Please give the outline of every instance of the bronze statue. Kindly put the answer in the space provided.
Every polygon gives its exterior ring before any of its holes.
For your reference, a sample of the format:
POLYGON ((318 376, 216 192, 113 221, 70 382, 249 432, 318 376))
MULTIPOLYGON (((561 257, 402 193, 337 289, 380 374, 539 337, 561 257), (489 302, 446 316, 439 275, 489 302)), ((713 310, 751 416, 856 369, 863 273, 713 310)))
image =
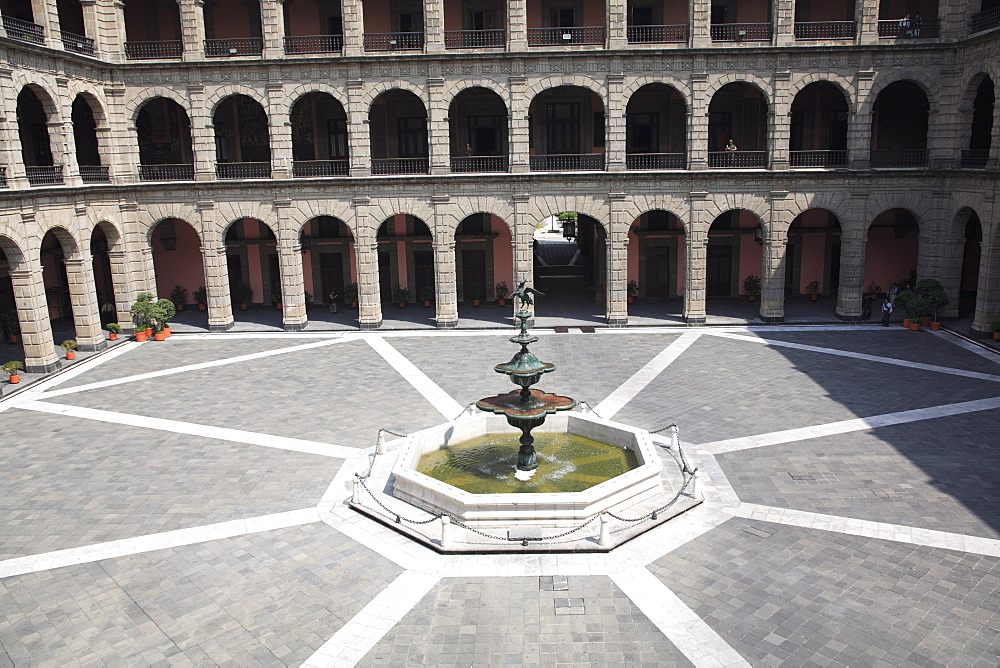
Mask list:
POLYGON ((522 306, 527 305, 533 305, 533 300, 531 294, 542 296, 545 294, 531 287, 526 285, 526 280, 522 280, 518 284, 516 288, 513 292, 513 297, 519 299, 522 306))

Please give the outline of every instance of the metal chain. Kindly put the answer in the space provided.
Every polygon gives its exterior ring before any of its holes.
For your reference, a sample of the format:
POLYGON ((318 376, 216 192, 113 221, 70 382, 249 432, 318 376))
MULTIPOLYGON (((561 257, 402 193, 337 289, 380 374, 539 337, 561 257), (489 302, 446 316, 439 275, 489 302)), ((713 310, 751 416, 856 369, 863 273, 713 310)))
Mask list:
POLYGON ((608 515, 613 518, 626 523, 634 523, 644 521, 648 519, 657 519, 657 515, 668 509, 677 501, 687 488, 693 479, 697 469, 695 469, 685 480, 682 486, 676 495, 665 505, 639 518, 627 518, 619 516, 609 510, 608 515))
POLYGON ((662 428, 655 430, 649 431, 650 434, 658 434, 671 428, 677 427, 677 425, 672 423, 662 428))
POLYGON ((586 406, 588 412, 593 414, 602 420, 607 420, 602 416, 585 400, 578 401, 578 406, 586 406))
POLYGON ((362 478, 360 481, 362 487, 382 509, 394 517, 397 523, 401 523, 405 522, 409 524, 418 525, 430 524, 432 522, 440 520, 441 515, 433 516, 429 519, 421 521, 409 519, 402 516, 396 512, 390 509, 381 502, 367 487, 367 486, 362 478))
POLYGON ((474 402, 472 402, 467 405, 463 409, 455 418, 450 421, 455 422, 463 415, 468 411, 469 411, 471 407, 475 406, 477 404, 474 402))
POLYGON ((580 525, 563 533, 551 536, 539 537, 524 537, 516 538, 495 536, 479 530, 466 524, 455 518, 452 518, 453 523, 457 525, 484 537, 503 542, 520 542, 525 546, 528 541, 537 542, 560 539, 581 530, 590 524, 599 517, 599 514, 593 516, 580 525))

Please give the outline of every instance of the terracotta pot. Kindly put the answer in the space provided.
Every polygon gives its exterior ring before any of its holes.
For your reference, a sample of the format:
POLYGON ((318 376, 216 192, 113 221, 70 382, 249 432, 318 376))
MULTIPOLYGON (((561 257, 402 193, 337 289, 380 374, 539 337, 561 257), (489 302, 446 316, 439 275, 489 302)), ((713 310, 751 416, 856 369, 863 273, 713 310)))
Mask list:
POLYGON ((627 296, 627 303, 629 304, 633 304, 635 298, 631 296, 627 296))
POLYGON ((154 334, 154 341, 163 341, 166 339, 166 335, 162 332, 158 332, 154 334))
POLYGON ((479 307, 481 304, 481 300, 477 299, 474 299, 473 302, 473 306, 475 307, 479 307))
POLYGON ((406 307, 406 303, 404 302, 400 302, 396 305, 399 306, 397 307, 401 309, 406 307))
POLYGON ((356 301, 352 301, 350 305, 352 309, 353 308, 358 308, 358 302, 356 301))
POLYGON ((8 344, 16 344, 17 342, 17 338, 18 338, 16 334, 11 334, 13 335, 7 335, 6 339, 8 344))
POLYGON ((10 384, 17 384, 20 382, 20 378, 19 374, 14 374, 9 377, 9 380, 10 384))
POLYGON ((184 304, 175 304, 176 311, 179 312, 183 311, 184 309, 184 304))
POLYGON ((165 336, 165 338, 169 338, 173 335, 169 327, 163 327, 163 332, 165 336))
POLYGON ((135 333, 135 340, 138 342, 145 342, 147 339, 147 335, 144 329, 135 333))
POLYGON ((902 324, 903 328, 908 328, 911 322, 912 321, 908 318, 904 317, 902 324))
POLYGON ((112 332, 110 333, 109 334, 109 340, 114 341, 116 341, 118 337, 117 333, 112 332))
POLYGON ((240 310, 242 311, 246 311, 248 307, 247 308, 247 304, 240 304, 240 310))
POLYGON ((747 297, 748 301, 751 302, 755 302, 756 300, 756 295, 752 294, 748 294, 747 297))
POLYGON ((425 308, 429 308, 431 304, 430 300, 424 300, 423 303, 423 307, 425 308))
POLYGON ((921 323, 917 321, 911 321, 909 328, 912 331, 919 331, 921 328, 921 323))
POLYGON ((819 298, 819 294, 814 293, 810 295, 810 301, 815 302, 817 302, 819 298))
POLYGON ((939 331, 941 327, 942 323, 933 321, 930 324, 930 326, 932 331, 939 331))
POLYGON ((930 326, 931 318, 928 316, 926 316, 921 318, 921 325, 925 327, 929 327, 930 326))
POLYGON ((204 311, 207 309, 207 305, 202 303, 197 304, 199 312, 200 311, 204 311))
POLYGON ((66 359, 69 360, 75 360, 76 356, 74 351, 67 351, 66 354, 66 359))
POLYGON ((994 331, 993 334, 993 339, 996 340, 1000 340, 1000 331, 994 331))
POLYGON ((152 327, 148 327, 144 330, 147 337, 148 338, 152 336, 153 336, 153 331, 152 327))
POLYGON ((502 307, 506 305, 506 299, 498 299, 497 302, 497 306, 498 306, 502 307))
POLYGON ((276 310, 282 310, 283 306, 281 302, 279 302, 274 305, 276 310))

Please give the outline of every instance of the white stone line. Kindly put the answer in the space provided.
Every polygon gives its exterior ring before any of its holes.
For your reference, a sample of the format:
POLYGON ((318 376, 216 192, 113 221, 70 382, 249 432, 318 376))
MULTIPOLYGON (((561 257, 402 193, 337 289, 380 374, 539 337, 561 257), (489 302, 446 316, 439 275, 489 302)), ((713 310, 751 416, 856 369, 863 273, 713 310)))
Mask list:
POLYGON ((176 332, 167 341, 175 344, 193 341, 214 340, 221 340, 284 339, 325 339, 345 337, 357 337, 360 333, 354 330, 327 330, 325 331, 311 331, 289 332, 278 331, 270 332, 228 332, 224 333, 176 332))
POLYGON ((71 417, 87 419, 117 424, 210 438, 315 455, 345 459, 358 455, 358 449, 345 446, 219 427, 151 417, 38 401, 19 403, 16 408, 71 417))
POLYGON ((665 369, 682 354, 701 336, 701 332, 686 332, 675 340, 597 405, 593 408, 597 414, 606 419, 610 419, 618 412, 665 369))
POLYGON ((320 520, 318 511, 315 507, 296 510, 141 536, 0 561, 0 578, 4 578, 58 568, 165 549, 314 523, 320 520))
POLYGON ((434 407, 442 415, 448 420, 455 420, 465 409, 458 402, 435 383, 415 365, 402 354, 380 336, 368 336, 363 339, 434 407))
POLYGON ((943 330, 936 331, 927 330, 933 335, 975 354, 996 364, 1000 364, 1000 355, 995 350, 985 348, 981 345, 977 345, 952 332, 943 330))
POLYGON ((1000 408, 1000 396, 985 399, 884 414, 830 423, 705 443, 694 446, 699 452, 718 454, 815 438, 908 423, 1000 408))
POLYGON ((722 666, 747 666, 751 665, 658 578, 644 568, 638 567, 610 575, 611 579, 678 649, 688 659, 697 666, 717 665, 722 666))
POLYGON ((37 399, 39 395, 53 387, 71 380, 84 373, 90 372, 99 366, 133 350, 142 344, 134 342, 127 342, 118 345, 102 354, 83 360, 74 365, 35 384, 18 398, 29 400, 37 399))
POLYGON ((115 379, 111 379, 65 389, 46 392, 44 397, 56 397, 68 394, 82 392, 116 385, 166 376, 180 373, 244 362, 279 355, 287 354, 346 342, 352 340, 341 337, 336 339, 326 339, 321 341, 268 351, 259 352, 230 358, 182 366, 115 379))
POLYGON ((1000 374, 989 374, 936 365, 927 364, 906 360, 890 358, 803 344, 794 343, 718 331, 706 331, 705 334, 719 337, 777 347, 784 347, 807 351, 833 355, 880 363, 900 366, 916 369, 943 373, 995 382, 1000 382, 1000 374))
POLYGON ((1000 558, 1000 540, 896 524, 886 523, 748 503, 740 503, 735 516, 787 525, 892 541, 936 548, 948 549, 1000 558))
POLYGON ((440 580, 440 576, 406 570, 385 588, 301 665, 310 667, 331 666, 353 666, 371 650, 393 626, 397 624, 440 580))

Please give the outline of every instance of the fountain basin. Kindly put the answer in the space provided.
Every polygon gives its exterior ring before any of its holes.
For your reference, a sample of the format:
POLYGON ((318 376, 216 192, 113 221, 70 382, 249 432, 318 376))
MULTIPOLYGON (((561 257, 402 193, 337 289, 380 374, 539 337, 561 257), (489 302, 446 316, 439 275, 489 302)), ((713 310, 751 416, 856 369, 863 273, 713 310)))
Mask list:
POLYGON ((662 492, 661 476, 662 463, 647 431, 577 413, 561 413, 549 416, 544 424, 535 429, 535 434, 568 433, 632 450, 638 467, 582 491, 574 492, 473 494, 417 471, 420 458, 426 453, 487 434, 508 434, 514 451, 520 431, 508 425, 504 416, 481 413, 464 418, 454 423, 439 425, 408 435, 392 470, 392 496, 435 514, 447 514, 471 526, 507 528, 524 523, 539 527, 574 526, 598 513, 606 511, 619 512, 662 492))

